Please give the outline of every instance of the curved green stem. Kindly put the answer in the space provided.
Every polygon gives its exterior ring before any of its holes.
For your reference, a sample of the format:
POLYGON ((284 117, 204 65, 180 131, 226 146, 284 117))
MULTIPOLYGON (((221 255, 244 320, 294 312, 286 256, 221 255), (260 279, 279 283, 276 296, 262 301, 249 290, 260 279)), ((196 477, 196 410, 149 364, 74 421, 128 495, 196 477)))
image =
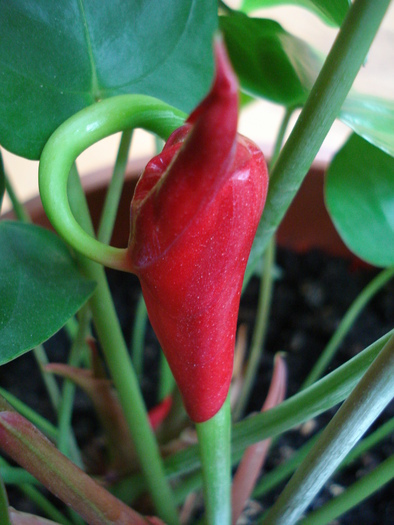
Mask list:
POLYGON ((256 234, 245 276, 245 282, 249 281, 257 262, 264 251, 269 239, 275 232, 298 190, 328 132, 339 112, 343 103, 364 60, 389 4, 391 0, 356 0, 351 6, 336 39, 294 128, 282 150, 272 172, 265 209, 256 234))
POLYGON ((174 108, 151 97, 139 95, 122 95, 108 99, 84 109, 63 123, 53 134, 48 141, 41 156, 39 172, 39 188, 44 209, 55 229, 72 247, 87 257, 107 266, 118 269, 127 269, 127 250, 115 248, 101 243, 81 229, 70 208, 67 196, 67 181, 72 166, 77 156, 94 143, 109 135, 125 129, 140 127, 155 133, 164 139, 168 138, 169 134, 183 123, 185 115, 174 108))
POLYGON ((196 424, 203 477, 204 493, 204 499, 206 507, 206 523, 209 525, 229 525, 231 522, 231 453, 230 449, 231 427, 230 400, 229 402, 229 395, 222 407, 214 417, 207 421, 196 424))
POLYGON ((358 316, 366 305, 372 298, 394 275, 394 267, 385 269, 374 278, 362 291, 352 304, 341 321, 338 327, 301 387, 301 389, 306 388, 316 381, 324 372, 339 346, 349 331, 358 316))

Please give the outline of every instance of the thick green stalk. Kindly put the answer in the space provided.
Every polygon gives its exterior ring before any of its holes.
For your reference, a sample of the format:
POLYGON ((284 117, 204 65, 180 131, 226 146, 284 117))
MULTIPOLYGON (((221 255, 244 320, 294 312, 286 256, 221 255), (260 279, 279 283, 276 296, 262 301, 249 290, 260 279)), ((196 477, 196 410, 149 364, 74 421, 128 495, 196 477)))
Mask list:
POLYGON ((245 283, 249 281, 257 262, 263 253, 269 240, 275 232, 298 190, 328 132, 337 116, 344 101, 364 60, 389 4, 391 0, 356 0, 352 5, 310 94, 294 128, 282 150, 272 172, 266 205, 258 229, 245 276, 245 283))
POLYGON ((337 518, 366 499, 394 478, 394 456, 391 456, 372 471, 363 476, 338 496, 334 498, 315 511, 311 512, 305 519, 301 520, 300 525, 325 525, 332 522, 337 518))
MULTIPOLYGON (((98 337, 126 419, 146 481, 158 514, 169 525, 179 523, 173 496, 165 476, 163 467, 157 443, 149 423, 145 406, 134 369, 132 365, 112 299, 103 267, 77 252, 76 256, 80 267, 86 275, 97 283, 97 288, 89 302, 98 337)), ((92 227, 85 198, 79 179, 75 174, 70 176, 69 185, 70 201, 73 207, 73 211, 78 221, 85 230, 92 234, 92 227)))
POLYGON ((352 304, 341 321, 338 327, 306 379, 302 385, 301 389, 306 388, 316 381, 323 373, 334 356, 339 346, 351 328, 356 319, 366 305, 376 294, 394 275, 394 267, 385 269, 374 278, 362 291, 352 304))
POLYGON ((375 360, 331 421, 324 430, 314 446, 263 520, 263 525, 292 525, 297 521, 316 495, 360 438, 393 398, 394 392, 394 335, 392 335, 375 360))
POLYGON ((124 178, 133 132, 133 130, 125 130, 122 135, 117 157, 113 173, 108 189, 97 234, 97 239, 102 242, 109 244, 112 234, 123 186, 124 178))
POLYGON ((219 412, 212 418, 202 423, 196 424, 202 468, 204 492, 204 498, 206 509, 206 521, 207 525, 230 525, 231 521, 231 451, 230 447, 231 431, 231 425, 230 402, 228 397, 219 412))

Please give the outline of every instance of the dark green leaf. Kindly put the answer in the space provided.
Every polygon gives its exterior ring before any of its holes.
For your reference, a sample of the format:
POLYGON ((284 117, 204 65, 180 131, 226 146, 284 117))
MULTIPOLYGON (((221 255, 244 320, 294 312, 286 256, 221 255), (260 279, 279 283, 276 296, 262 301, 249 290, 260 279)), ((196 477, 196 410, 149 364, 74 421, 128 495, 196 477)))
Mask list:
POLYGON ((249 12, 255 9, 270 7, 287 4, 290 4, 306 8, 320 17, 325 22, 330 25, 340 26, 345 18, 349 5, 349 0, 279 0, 243 0, 242 4, 242 8, 245 12, 249 12))
POLYGON ((333 160, 327 174, 325 189, 326 200, 329 212, 336 227, 343 240, 352 251, 361 258, 374 265, 384 267, 394 265, 394 158, 375 147, 357 135, 353 134, 333 160))
POLYGON ((322 65, 323 61, 316 52, 306 43, 287 32, 277 23, 269 19, 250 18, 242 14, 232 14, 234 15, 220 17, 219 21, 232 63, 239 78, 243 90, 255 96, 266 98, 276 103, 290 107, 302 105, 305 101, 322 65))
POLYGON ((91 295, 95 285, 81 276, 65 244, 53 233, 33 225, 3 220, 0 225, 0 364, 3 364, 19 356, 47 339, 60 329, 71 316, 75 314, 91 295))
POLYGON ((386 100, 364 94, 359 94, 351 90, 345 102, 339 116, 340 120, 353 129, 356 133, 387 153, 394 156, 394 100, 386 100))
POLYGON ((5 178, 4 167, 1 152, 0 150, 0 212, 1 214, 1 210, 3 198, 5 191, 5 178))
POLYGON ((99 2, 92 0, 65 0, 58 2, 47 0, 0 2, 0 18, 2 22, 0 44, 0 143, 10 151, 29 158, 37 158, 50 134, 65 120, 80 109, 100 99, 124 93, 137 93, 155 96, 185 111, 190 111, 208 89, 213 70, 212 51, 212 37, 217 25, 217 5, 209 0, 169 0, 165 2, 130 0, 107 0, 99 2))

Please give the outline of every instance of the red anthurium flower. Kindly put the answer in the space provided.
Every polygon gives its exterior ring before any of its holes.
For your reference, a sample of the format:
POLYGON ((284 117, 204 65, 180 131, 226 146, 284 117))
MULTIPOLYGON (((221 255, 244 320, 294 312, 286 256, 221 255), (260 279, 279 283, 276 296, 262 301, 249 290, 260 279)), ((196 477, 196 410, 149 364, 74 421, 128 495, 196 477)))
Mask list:
POLYGON ((137 186, 131 206, 132 232, 129 243, 129 257, 132 269, 139 277, 151 322, 164 351, 183 397, 189 415, 196 423, 208 420, 220 409, 227 395, 232 373, 234 344, 241 289, 248 256, 265 201, 268 183, 267 169, 263 154, 251 141, 237 134, 238 85, 222 43, 218 40, 215 47, 216 59, 216 78, 209 94, 192 113, 184 125, 171 135, 162 152, 148 163, 137 186))

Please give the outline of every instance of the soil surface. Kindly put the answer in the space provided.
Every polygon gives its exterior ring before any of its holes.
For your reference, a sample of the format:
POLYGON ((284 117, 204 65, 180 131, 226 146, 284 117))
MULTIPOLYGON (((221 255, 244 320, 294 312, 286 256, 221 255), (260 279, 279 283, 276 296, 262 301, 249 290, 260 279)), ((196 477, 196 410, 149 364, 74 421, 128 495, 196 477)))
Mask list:
MULTIPOLYGON (((301 255, 279 249, 277 256, 277 268, 278 278, 275 283, 273 302, 265 352, 259 367, 257 379, 247 411, 259 411, 265 398, 271 377, 273 357, 277 351, 285 351, 289 370, 288 397, 297 391, 350 305, 366 284, 376 275, 377 271, 356 262, 329 257, 319 251, 301 255)), ((390 330, 394 320, 394 280, 367 305, 344 341, 329 368, 334 369, 390 330)), ((54 413, 47 398, 32 354, 29 353, 0 368, 0 385, 28 404, 36 411, 55 423, 54 413)), ((313 504, 315 508, 372 469, 393 452, 393 438, 388 438, 347 468, 335 474, 313 504)), ((387 486, 358 507, 336 521, 339 525, 391 525, 394 508, 392 497, 392 486, 387 486)), ((134 276, 109 271, 109 279, 127 342, 130 340, 134 309, 139 295, 138 283, 134 276)), ((271 450, 266 466, 267 473, 283 461, 309 438, 326 425, 336 410, 332 411, 282 436, 271 450)), ((73 419, 76 436, 82 450, 87 450, 100 433, 100 428, 92 412, 89 399, 78 391, 73 419)), ((153 332, 149 329, 146 342, 145 367, 150 373, 143 381, 143 390, 148 407, 154 406, 156 397, 158 347, 153 332)), ((242 298, 239 321, 248 325, 248 334, 252 333, 260 281, 254 277, 242 298)), ((68 339, 60 332, 46 344, 49 360, 56 362, 66 362, 68 339)), ((17 509, 26 512, 36 512, 35 507, 19 490, 10 486, 8 490, 10 502, 17 509)), ((252 506, 251 515, 272 504, 283 485, 252 506)), ((371 430, 394 416, 393 403, 384 412, 371 430)))

